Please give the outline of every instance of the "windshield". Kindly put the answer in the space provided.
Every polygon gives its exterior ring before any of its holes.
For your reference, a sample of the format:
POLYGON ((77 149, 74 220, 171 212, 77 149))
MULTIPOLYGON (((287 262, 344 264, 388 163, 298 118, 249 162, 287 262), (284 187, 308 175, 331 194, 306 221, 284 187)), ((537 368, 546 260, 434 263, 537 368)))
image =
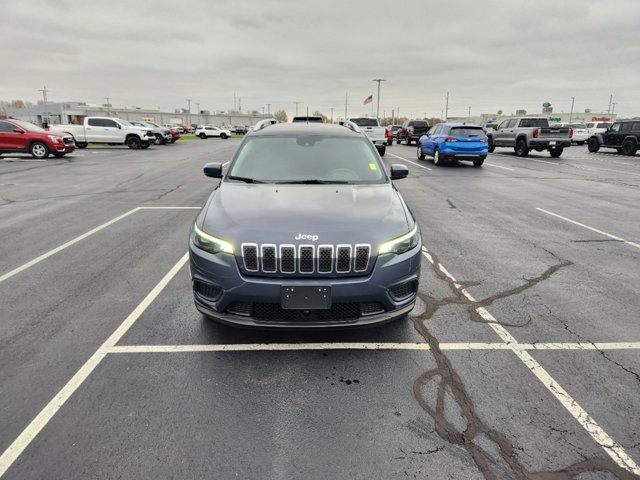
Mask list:
POLYGON ((375 127, 379 126, 378 121, 377 119, 369 118, 353 118, 349 120, 351 121, 357 125, 363 127, 375 127))
POLYGON ((535 118, 527 118, 525 119, 521 119, 520 122, 520 127, 528 128, 531 127, 547 127, 549 126, 548 121, 547 119, 535 118))
POLYGON ((303 134, 283 137, 266 136, 250 138, 243 144, 226 178, 231 180, 235 177, 266 183, 282 183, 308 181, 320 183, 383 183, 387 180, 376 153, 368 140, 361 138, 335 137, 303 134))
POLYGON ((133 125, 129 122, 121 119, 117 119, 117 122, 124 126, 130 126, 133 125))
POLYGON ((24 121, 22 121, 14 120, 15 123, 25 130, 40 133, 48 133, 46 130, 31 123, 24 121))
POLYGON ((428 122, 424 121, 413 121, 412 125, 415 127, 427 127, 428 129, 429 125, 428 122))
POLYGON ((485 132, 481 127, 452 127, 450 133, 452 136, 465 137, 484 136, 485 132))
POLYGON ((585 124, 575 123, 568 125, 572 128, 577 129, 586 129, 587 127, 585 124))

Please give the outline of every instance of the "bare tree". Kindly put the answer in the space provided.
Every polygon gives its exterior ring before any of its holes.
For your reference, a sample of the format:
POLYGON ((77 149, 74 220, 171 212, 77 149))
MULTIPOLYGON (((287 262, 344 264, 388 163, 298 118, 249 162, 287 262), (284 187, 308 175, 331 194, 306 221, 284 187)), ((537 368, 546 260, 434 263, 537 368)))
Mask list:
POLYGON ((287 113, 283 110, 279 110, 275 112, 273 116, 277 121, 284 123, 288 122, 288 118, 287 113))

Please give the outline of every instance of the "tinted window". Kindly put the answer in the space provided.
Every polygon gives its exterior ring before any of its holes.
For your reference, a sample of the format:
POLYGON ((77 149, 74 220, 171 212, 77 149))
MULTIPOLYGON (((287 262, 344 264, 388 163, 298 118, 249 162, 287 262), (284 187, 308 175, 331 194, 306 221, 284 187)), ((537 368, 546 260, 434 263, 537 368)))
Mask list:
POLYGON ((0 132, 12 132, 14 128, 17 128, 14 125, 8 122, 6 122, 0 121, 0 132))
POLYGON ((632 128, 633 131, 639 131, 640 129, 640 122, 634 122, 632 128))
POLYGON ((48 131, 40 127, 29 122, 17 120, 14 122, 20 127, 27 131, 42 133, 48 133, 48 131))
POLYGON ((428 123, 429 122, 416 120, 412 122, 412 125, 416 127, 429 127, 428 123))
POLYGON ((433 126, 435 127, 431 127, 431 129, 426 133, 429 135, 433 135, 435 132, 437 128, 437 126, 433 126))
POLYGON ((621 124, 619 123, 614 123, 611 128, 611 131, 614 132, 619 132, 620 130, 621 124))
POLYGON ((517 124, 518 120, 516 119, 510 119, 505 127, 506 128, 513 128, 517 124))
POLYGON ((230 170, 229 175, 247 177, 266 182, 301 181, 306 180, 335 181, 347 181, 353 183, 384 183, 386 179, 376 153, 370 142, 362 138, 334 137, 301 134, 283 137, 267 136, 249 138, 242 146, 230 170))
POLYGON ((367 118, 352 118, 351 121, 357 125, 363 127, 373 127, 378 126, 378 121, 377 119, 367 118))
POLYGON ((484 130, 479 127, 453 127, 450 132, 451 136, 467 137, 480 136, 484 136, 484 130))
POLYGON ((578 129, 585 129, 588 127, 584 124, 577 123, 573 123, 569 125, 571 128, 578 129))
POLYGON ((94 126, 99 127, 104 126, 103 119, 91 118, 89 119, 88 120, 88 125, 90 126, 94 126))
POLYGON ((596 125, 593 123, 587 123, 586 126, 588 128, 592 128, 596 125))
POLYGON ((631 131, 632 124, 630 123, 622 123, 621 126, 620 131, 623 132, 627 132, 631 131))
POLYGON ((505 120, 499 124, 498 129, 502 129, 507 128, 507 124, 509 123, 509 120, 505 120))
POLYGON ((598 123, 597 126, 597 128, 606 128, 608 129, 611 125, 611 123, 598 123))
POLYGON ((533 127, 545 127, 549 126, 548 121, 547 119, 533 118, 527 118, 525 119, 521 119, 520 122, 520 127, 528 128, 533 127))
POLYGON ((432 135, 436 136, 440 134, 442 131, 442 125, 438 124, 440 125, 436 125, 432 130, 433 130, 432 135))

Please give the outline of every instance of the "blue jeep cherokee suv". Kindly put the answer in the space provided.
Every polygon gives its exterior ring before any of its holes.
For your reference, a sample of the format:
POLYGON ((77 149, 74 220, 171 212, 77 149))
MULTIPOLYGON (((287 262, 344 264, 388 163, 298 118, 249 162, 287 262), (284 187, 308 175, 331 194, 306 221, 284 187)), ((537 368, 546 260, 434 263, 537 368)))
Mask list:
POLYGON ((354 123, 344 126, 310 123, 284 124, 264 120, 244 138, 224 175, 220 163, 206 164, 205 175, 222 179, 209 198, 192 227, 189 245, 192 283, 196 307, 204 315, 228 324, 265 327, 336 327, 379 324, 404 316, 413 308, 419 281, 421 241, 419 227, 391 180, 407 177, 408 171, 404 165, 391 165, 389 176, 373 145, 354 123))

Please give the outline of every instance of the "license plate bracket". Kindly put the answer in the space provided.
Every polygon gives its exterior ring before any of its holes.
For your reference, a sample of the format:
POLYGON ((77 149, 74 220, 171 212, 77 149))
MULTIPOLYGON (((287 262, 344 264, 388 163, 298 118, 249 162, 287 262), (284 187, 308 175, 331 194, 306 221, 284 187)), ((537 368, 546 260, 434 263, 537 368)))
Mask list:
POLYGON ((316 310, 330 309, 332 304, 331 290, 331 286, 315 285, 288 285, 281 287, 281 305, 283 309, 316 310))

